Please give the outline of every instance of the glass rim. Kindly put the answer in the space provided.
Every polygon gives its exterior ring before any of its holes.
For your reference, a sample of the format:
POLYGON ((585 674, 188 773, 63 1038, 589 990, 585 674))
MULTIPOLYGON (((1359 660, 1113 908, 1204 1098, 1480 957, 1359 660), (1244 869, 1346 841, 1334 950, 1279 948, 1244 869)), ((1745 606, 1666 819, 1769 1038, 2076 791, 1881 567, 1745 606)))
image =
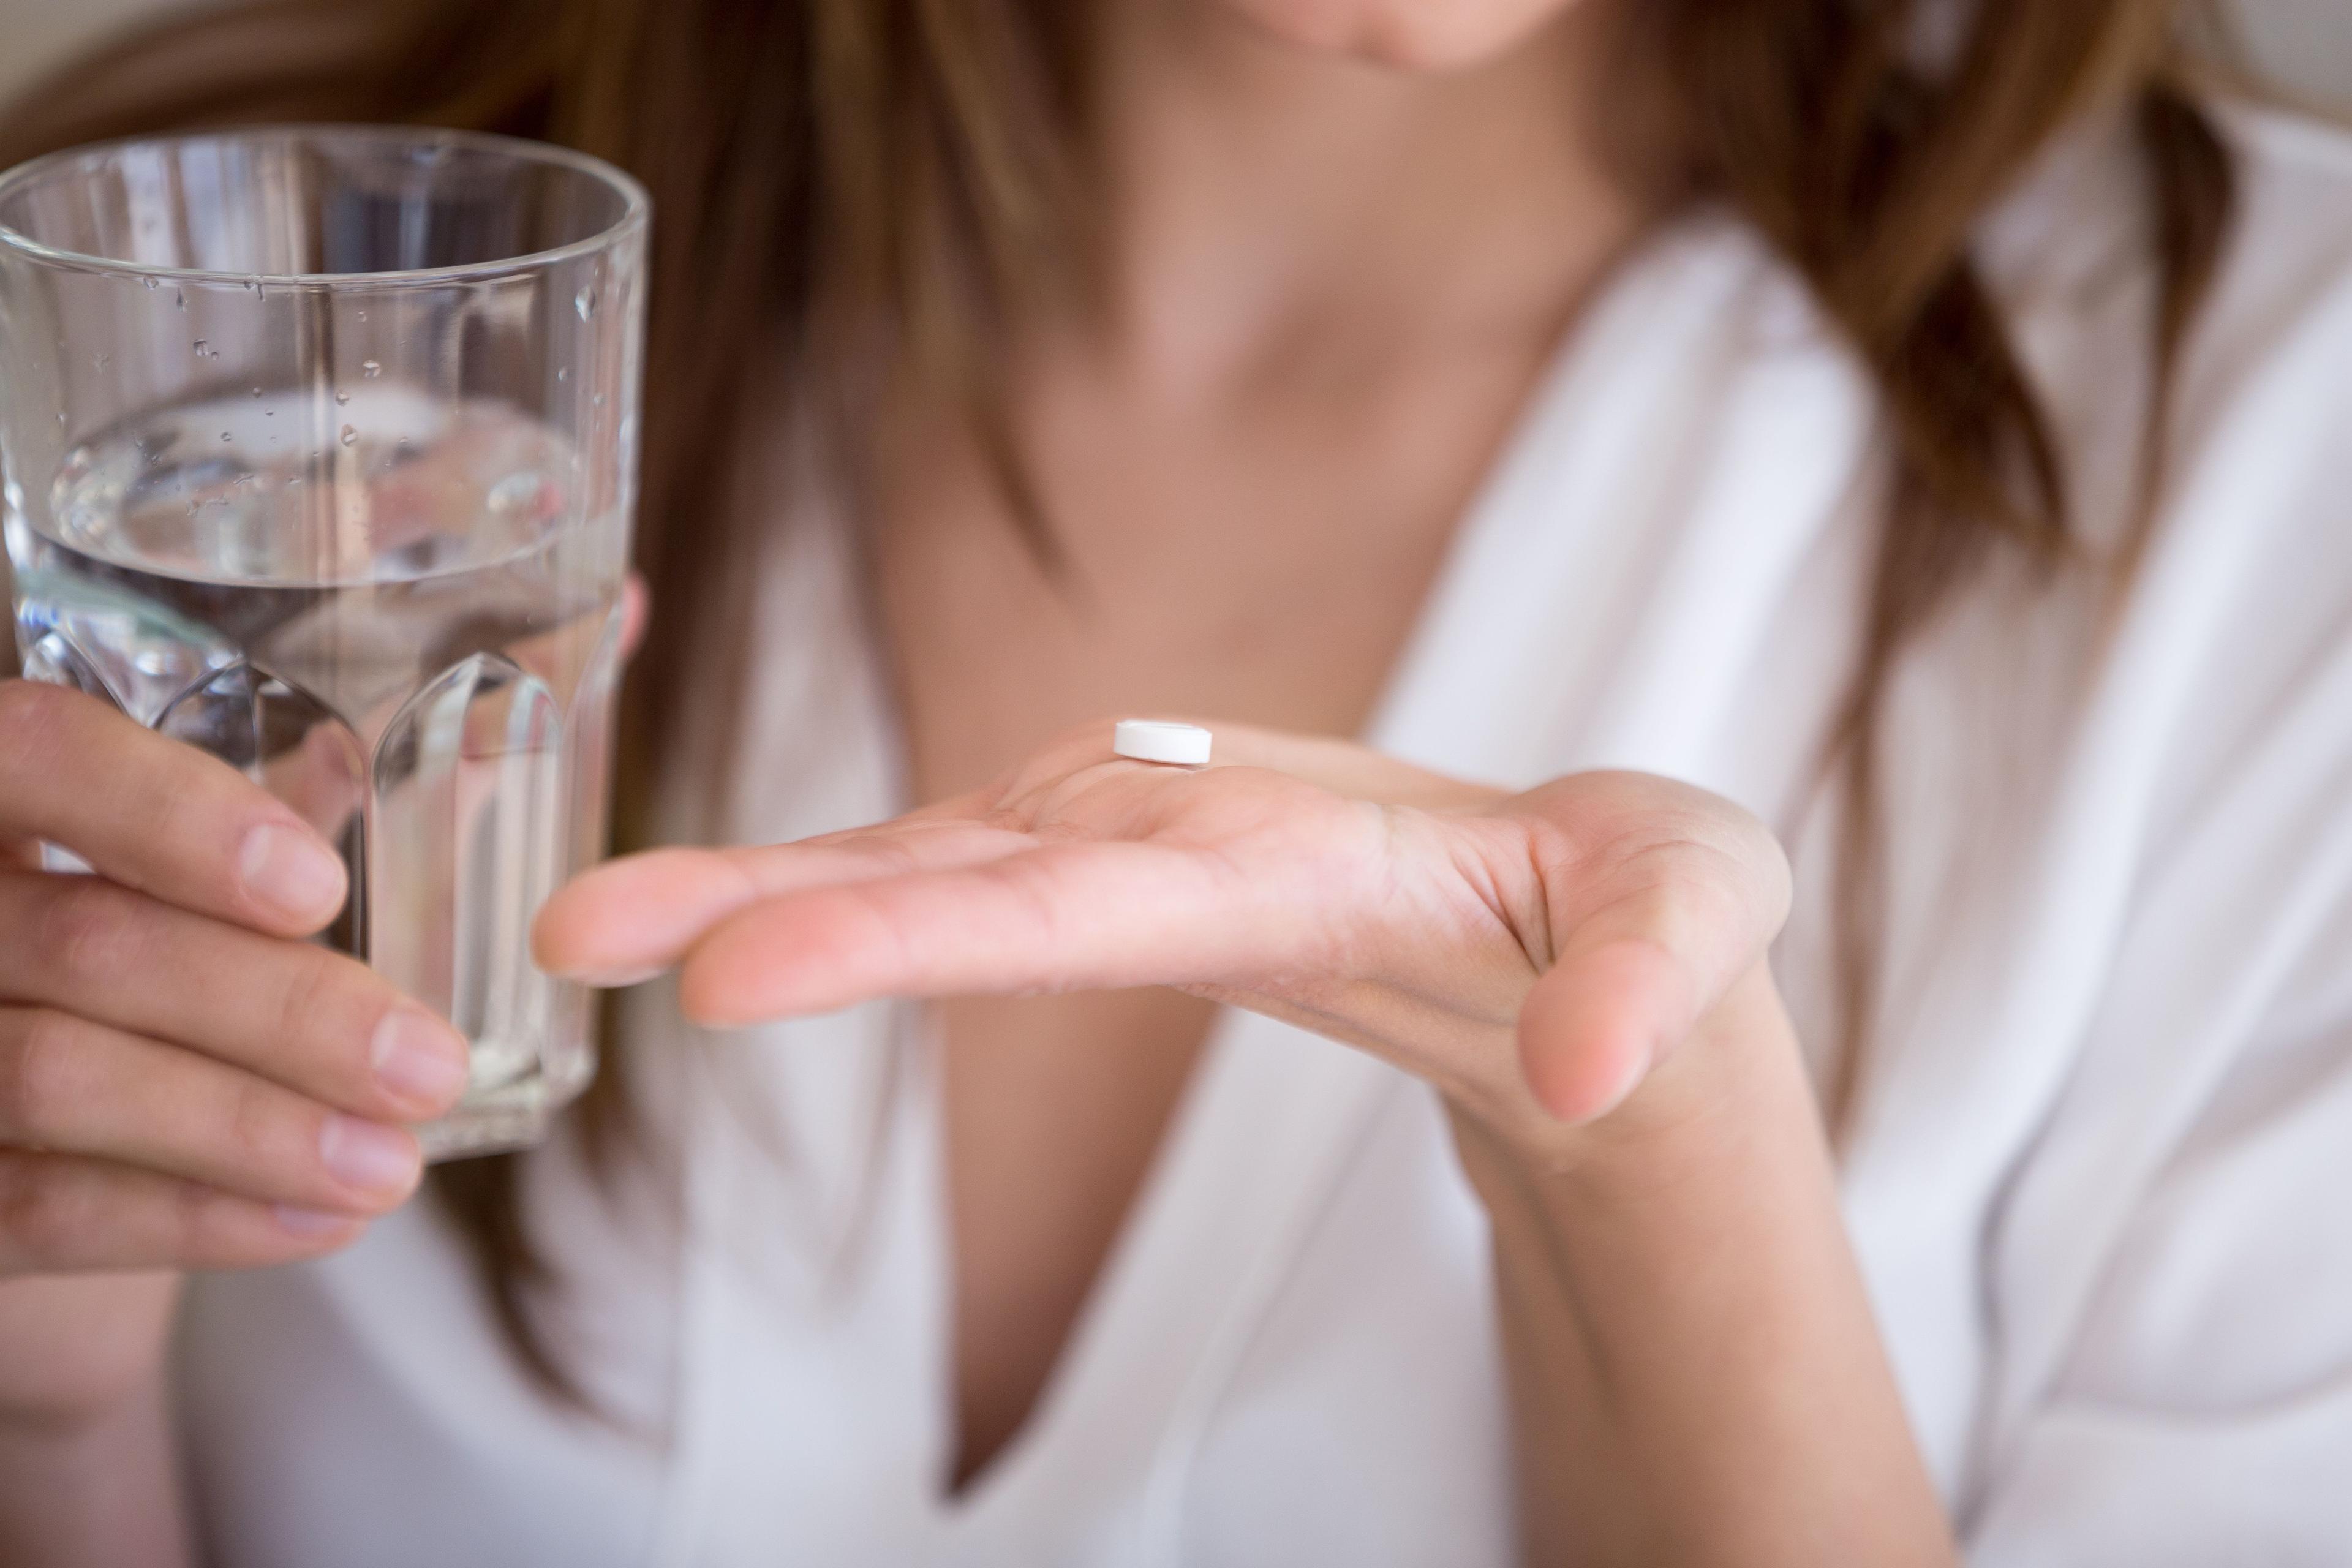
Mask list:
POLYGON ((624 205, 619 217, 600 230, 567 244, 514 257, 436 268, 338 273, 241 273, 140 263, 53 247, 0 222, 0 249, 60 269, 170 281, 245 286, 256 281, 269 287, 304 290, 383 289, 486 280, 536 271, 604 250, 646 227, 651 201, 641 183, 604 160, 558 144, 497 133, 450 128, 361 123, 301 122, 225 127, 101 140, 43 154, 0 172, 0 199, 63 166, 137 147, 245 140, 260 141, 341 140, 413 145, 460 146, 581 174, 619 195, 624 205))

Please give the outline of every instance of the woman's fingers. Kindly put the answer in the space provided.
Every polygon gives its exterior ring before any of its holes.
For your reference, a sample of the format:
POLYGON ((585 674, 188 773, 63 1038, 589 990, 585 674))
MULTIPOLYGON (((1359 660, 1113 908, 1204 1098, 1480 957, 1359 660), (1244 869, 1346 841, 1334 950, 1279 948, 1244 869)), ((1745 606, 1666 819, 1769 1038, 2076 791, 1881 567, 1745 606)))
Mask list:
MULTIPOLYGON (((722 1026, 829 1010, 871 999, 1186 984, 1289 1009, 1343 983, 1356 1005, 1393 1008, 1394 998, 1490 1021, 1521 1014, 1521 1074, 1488 1058, 1479 1069, 1524 1107, 1528 1089, 1554 1117, 1584 1121, 1614 1107, 1751 972, 1787 911, 1788 868, 1769 831, 1734 805, 1685 784, 1632 773, 1579 774, 1505 805, 1493 791, 1414 773, 1335 743, 1220 733, 1220 766, 1195 772, 1156 771, 1104 757, 1099 733, 1066 736, 989 796, 948 803, 877 828, 764 850, 657 853, 603 868, 559 894, 540 919, 537 951, 547 968, 614 984, 681 960, 681 1005, 698 1021, 722 1026)), ((1380 1037, 1394 1020, 1340 1019, 1347 1037, 1380 1037)))
MULTIPOLYGON (((1188 814, 1196 837, 1252 830, 1303 798, 1404 801, 1438 809, 1461 809, 1495 799, 1496 792, 1420 773, 1346 745, 1241 729, 1220 732, 1221 767, 1212 774, 1173 773, 1111 757, 1108 724, 1073 731, 1043 752, 996 790, 939 803, 877 826, 767 848, 659 851, 622 859, 586 874, 551 899, 534 927, 534 952, 543 968, 603 985, 628 984, 674 964, 711 929, 755 904, 787 894, 989 865, 1066 838, 1146 840, 1171 816, 1188 814), (1296 781, 1299 771, 1317 775, 1314 787, 1296 781)), ((1049 978, 1011 983, 997 989, 1079 982, 1049 978)), ((983 935, 1010 948, 1001 931, 983 935)))
POLYGON ((1146 842, 1057 845, 971 868, 830 886, 761 900, 730 917, 694 947, 681 973, 681 1005, 698 1021, 721 1026, 832 1009, 883 995, 950 995, 1222 982, 1237 972, 1286 962, 1325 933, 1271 889, 1235 876, 1212 856, 1146 842))
POLYGON ((633 658, 643 640, 648 619, 650 605, 649 587, 642 574, 631 571, 625 579, 621 597, 622 618, 618 649, 624 661, 633 658))
POLYGON ((286 805, 324 841, 332 842, 343 835, 363 807, 365 763, 341 726, 321 723, 310 729, 299 743, 266 762, 260 769, 268 793, 286 805))
POLYGON ((366 1223, 358 1217, 254 1202, 175 1177, 84 1156, 0 1149, 0 1276, 131 1268, 228 1268, 274 1264, 323 1254, 356 1239, 366 1223))
POLYGON ((709 928, 760 900, 817 888, 981 864, 1034 847, 1032 836, 966 819, 917 816, 877 828, 769 847, 720 850, 667 849, 629 857, 593 869, 558 892, 542 910, 534 926, 534 953, 544 969, 602 985, 627 984, 670 966, 709 928))
POLYGON ((38 841, 31 837, 0 833, 0 869, 38 870, 42 868, 43 860, 38 841))
POLYGON ((190 910, 281 935, 304 935, 323 926, 341 906, 347 889, 341 860, 298 815, 226 764, 193 748, 152 733, 95 699, 61 686, 0 680, 0 837, 41 838, 70 849, 110 880, 190 910))
POLYGON ((131 892, 100 878, 0 872, 0 998, 68 1013, 136 1035, 171 1041, 249 1070, 341 1110, 381 1120, 424 1121, 446 1110, 465 1087, 467 1056, 465 1041, 362 963, 317 946, 261 936, 131 892))
POLYGON ((337 1213, 373 1214, 391 1208, 410 1194, 421 1173, 421 1157, 415 1135, 402 1129, 338 1112, 257 1076, 176 1047, 53 1010, 0 1006, 0 1145, 101 1158, 189 1179, 242 1197, 337 1213))

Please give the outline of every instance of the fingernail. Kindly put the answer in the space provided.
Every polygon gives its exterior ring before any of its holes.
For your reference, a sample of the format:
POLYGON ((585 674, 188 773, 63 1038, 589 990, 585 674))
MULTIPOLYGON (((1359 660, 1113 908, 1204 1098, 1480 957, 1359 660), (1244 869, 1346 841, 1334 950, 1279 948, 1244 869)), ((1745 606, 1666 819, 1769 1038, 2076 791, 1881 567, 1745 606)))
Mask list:
POLYGON ((342 1231, 352 1225, 354 1217, 345 1215, 337 1215, 286 1205, 275 1205, 274 1215, 280 1226, 291 1234, 305 1239, 313 1239, 342 1231))
POLYGON ((630 987, 650 980, 665 971, 660 965, 646 965, 634 968, 581 972, 569 977, 593 988, 615 989, 630 987))
POLYGON ((370 1062, 379 1084, 397 1099, 437 1108, 452 1103, 464 1088, 469 1074, 468 1046, 462 1037, 438 1020, 416 1009, 402 1006, 389 1012, 375 1028, 370 1043, 370 1062))
POLYGON ((289 919, 321 922, 337 911, 344 896, 345 876, 340 858, 308 835, 291 826, 275 823, 258 826, 247 836, 238 865, 245 888, 252 896, 289 919))
POLYGON ((321 1132, 320 1152, 323 1163, 341 1184, 368 1192, 403 1189, 413 1181, 421 1162, 415 1139, 406 1131, 337 1113, 329 1117, 321 1132))

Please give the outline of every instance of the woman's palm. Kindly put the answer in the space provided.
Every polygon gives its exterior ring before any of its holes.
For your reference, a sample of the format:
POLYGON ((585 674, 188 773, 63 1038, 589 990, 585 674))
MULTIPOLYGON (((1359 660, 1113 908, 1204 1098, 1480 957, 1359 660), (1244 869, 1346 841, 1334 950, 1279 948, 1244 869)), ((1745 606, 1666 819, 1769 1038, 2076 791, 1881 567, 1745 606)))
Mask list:
POLYGON ((1585 774, 1518 797, 1433 776, 1355 747, 1231 728, 1219 731, 1217 766, 1177 770, 1111 758, 1099 725, 1051 747, 1001 786, 853 832, 753 850, 657 852, 605 867, 560 895, 541 923, 541 953, 551 967, 612 981, 680 963, 682 1005, 697 1020, 719 1026, 829 1010, 871 998, 1174 985, 1290 1019, 1374 1051, 1488 1115, 1523 1119, 1541 1102, 1570 1117, 1605 1109, 1757 956, 1779 921, 1786 878, 1768 836, 1733 807, 1669 782, 1628 774, 1585 774), (1587 973, 1568 1016, 1575 1040, 1521 1072, 1513 1042, 1531 990, 1564 959, 1587 973))

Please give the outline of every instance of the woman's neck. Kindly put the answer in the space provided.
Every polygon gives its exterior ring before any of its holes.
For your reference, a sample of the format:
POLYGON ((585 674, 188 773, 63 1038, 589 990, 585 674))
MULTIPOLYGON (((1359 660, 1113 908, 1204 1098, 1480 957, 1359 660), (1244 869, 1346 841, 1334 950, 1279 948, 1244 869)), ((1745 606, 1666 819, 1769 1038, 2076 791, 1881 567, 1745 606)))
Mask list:
POLYGON ((1300 48, 1271 37, 1210 0, 1134 0, 1107 8, 1097 103, 1105 268, 1100 351, 1173 394, 1227 386, 1299 342, 1362 336, 1367 326, 1404 352, 1429 339, 1469 343, 1558 316, 1642 225, 1644 207, 1608 159, 1599 128, 1622 89, 1615 0, 1590 0, 1496 59, 1447 72, 1412 72, 1300 48))

